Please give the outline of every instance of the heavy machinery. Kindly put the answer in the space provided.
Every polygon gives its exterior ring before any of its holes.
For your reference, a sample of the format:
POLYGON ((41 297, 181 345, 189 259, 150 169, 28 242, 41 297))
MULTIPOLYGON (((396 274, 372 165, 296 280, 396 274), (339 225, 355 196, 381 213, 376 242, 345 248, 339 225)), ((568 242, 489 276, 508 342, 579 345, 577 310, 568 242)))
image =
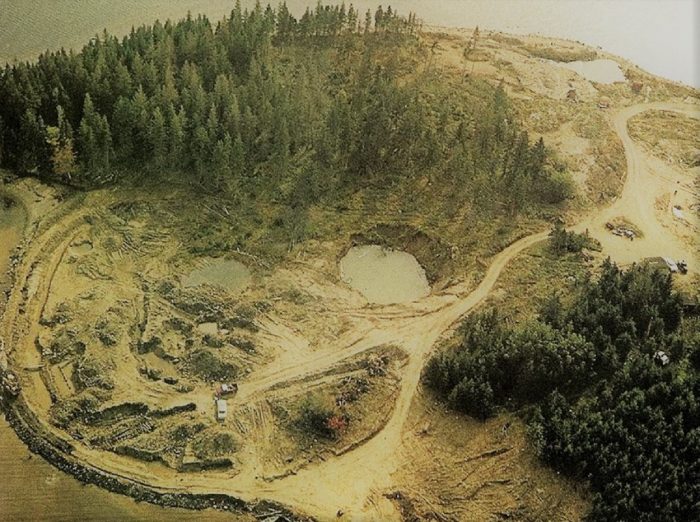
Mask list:
POLYGON ((235 396, 238 391, 238 383, 225 383, 220 385, 216 392, 216 397, 219 398, 227 397, 231 397, 235 396))

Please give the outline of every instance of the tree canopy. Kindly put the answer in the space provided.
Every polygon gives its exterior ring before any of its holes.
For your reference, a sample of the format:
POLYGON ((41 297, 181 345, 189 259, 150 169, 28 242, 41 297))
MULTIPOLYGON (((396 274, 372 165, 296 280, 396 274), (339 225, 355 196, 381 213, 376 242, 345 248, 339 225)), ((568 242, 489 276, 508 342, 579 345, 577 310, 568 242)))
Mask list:
POLYGON ((588 482, 594 494, 591 520, 689 520, 697 518, 700 495, 698 476, 700 457, 700 409, 698 405, 700 336, 696 317, 684 319, 679 295, 672 288, 670 276, 648 266, 634 266, 625 272, 607 260, 598 279, 586 281, 573 302, 565 307, 555 294, 544 304, 537 320, 511 327, 493 310, 468 318, 460 332, 460 343, 433 356, 426 368, 423 380, 456 410, 481 418, 493 415, 499 408, 514 409, 529 417, 532 442, 543 460, 557 469, 588 482), (672 361, 666 367, 655 356, 662 350, 672 361))
POLYGON ((417 67, 426 52, 417 35, 420 25, 414 14, 404 17, 388 6, 362 17, 354 7, 319 5, 296 19, 283 3, 276 9, 259 5, 248 11, 236 4, 229 16, 214 24, 205 15, 138 27, 121 39, 103 32, 78 52, 57 51, 41 55, 35 63, 15 63, 0 71, 0 165, 22 174, 38 175, 87 188, 106 182, 150 178, 180 181, 215 193, 255 193, 256 197, 293 198, 294 207, 337 187, 390 186, 425 174, 465 188, 472 198, 515 214, 530 203, 548 204, 562 199, 559 179, 549 170, 544 142, 533 143, 513 119, 504 90, 475 79, 471 88, 455 87, 429 67, 417 67))

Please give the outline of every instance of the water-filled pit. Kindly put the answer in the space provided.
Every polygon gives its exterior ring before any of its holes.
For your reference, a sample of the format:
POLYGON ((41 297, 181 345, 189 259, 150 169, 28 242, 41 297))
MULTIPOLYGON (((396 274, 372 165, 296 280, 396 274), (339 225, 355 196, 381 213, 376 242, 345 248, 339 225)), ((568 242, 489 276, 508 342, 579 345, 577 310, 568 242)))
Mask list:
POLYGON ((389 304, 411 302, 426 296, 430 293, 431 289, 424 270, 415 258, 410 254, 402 251, 389 249, 376 245, 365 245, 351 248, 340 262, 340 268, 341 278, 350 286, 361 293, 369 302, 379 304, 389 304))
POLYGON ((184 278, 183 283, 185 287, 192 287, 206 284, 216 286, 231 292, 239 292, 243 290, 250 284, 252 277, 251 273, 247 266, 238 261, 229 259, 208 259, 203 262, 201 266, 193 270, 184 278))
POLYGON ((551 62, 560 67, 574 71, 589 81, 604 84, 609 84, 626 81, 623 71, 618 63, 609 59, 596 59, 598 60, 584 61, 560 62, 551 62))

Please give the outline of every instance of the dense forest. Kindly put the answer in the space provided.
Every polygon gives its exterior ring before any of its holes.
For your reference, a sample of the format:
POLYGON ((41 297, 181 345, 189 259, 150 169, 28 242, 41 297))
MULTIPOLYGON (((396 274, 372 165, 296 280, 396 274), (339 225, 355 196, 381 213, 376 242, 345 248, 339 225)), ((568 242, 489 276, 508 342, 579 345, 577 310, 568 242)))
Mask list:
POLYGON ((672 288, 670 276, 647 266, 634 266, 625 272, 607 261, 598 280, 587 280, 571 303, 566 305, 555 295, 544 304, 536 320, 513 327, 494 311, 483 312, 467 319, 460 332, 458 345, 431 358, 424 375, 426 383, 455 409, 480 418, 491 416, 499 409, 518 410, 529 418, 532 440, 542 459, 560 471, 589 482, 594 495, 591 520, 697 520, 700 497, 700 405, 700 339, 696 318, 683 318, 680 296, 672 288), (662 352, 671 360, 667 365, 658 352, 662 352))
POLYGON ((272 198, 295 207, 337 195, 337 190, 402 183, 420 174, 469 188, 470 197, 514 214, 529 204, 554 204, 570 195, 567 179, 549 165, 543 141, 532 143, 511 115, 504 90, 474 79, 457 88, 430 68, 431 56, 419 36, 420 25, 415 16, 401 17, 389 7, 361 14, 352 6, 317 6, 296 20, 283 3, 276 9, 259 5, 248 12, 237 4, 229 16, 215 24, 203 16, 137 28, 121 40, 106 33, 96 37, 79 53, 62 51, 42 54, 35 63, 8 64, 0 76, 0 165, 20 174, 34 175, 84 188, 110 183, 168 179, 210 193, 272 198))

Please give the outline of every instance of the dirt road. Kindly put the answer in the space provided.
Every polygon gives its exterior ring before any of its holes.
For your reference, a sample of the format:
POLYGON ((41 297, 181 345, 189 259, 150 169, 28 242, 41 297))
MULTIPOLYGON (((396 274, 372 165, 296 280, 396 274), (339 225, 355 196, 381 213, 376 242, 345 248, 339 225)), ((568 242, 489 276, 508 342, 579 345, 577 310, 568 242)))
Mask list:
MULTIPOLYGON (((76 447, 75 456, 96 469, 161 490, 232 494, 245 500, 272 499, 324 520, 334 519, 339 508, 344 511, 348 520, 395 520, 400 518, 397 508, 383 496, 392 487, 392 475, 401 465, 402 436, 425 362, 439 340, 466 314, 473 310, 489 295, 502 271, 519 253, 546 239, 546 231, 516 241, 493 258, 484 278, 476 289, 453 288, 408 305, 370 308, 359 313, 356 309, 337 312, 354 321, 356 328, 306 358, 284 357, 252 374, 235 400, 253 403, 274 387, 286 384, 303 387, 302 379, 311 378, 357 355, 384 344, 394 344, 408 353, 408 361, 403 369, 400 390, 395 406, 383 429, 368 441, 339 456, 307 465, 296 474, 272 480, 264 480, 253 466, 233 477, 225 473, 188 474, 91 448, 71 440, 76 447)), ((672 189, 675 173, 651 168, 647 157, 627 133, 627 122, 632 116, 651 109, 677 110, 698 118, 697 107, 665 104, 635 105, 614 114, 611 119, 626 151, 628 174, 622 195, 612 206, 585 219, 574 228, 582 231, 586 229, 602 243, 604 253, 621 263, 629 263, 645 257, 663 255, 689 260, 691 270, 697 270, 697 244, 689 244, 672 233, 664 213, 654 209, 657 198, 672 189), (617 217, 623 217, 642 229, 645 237, 631 241, 608 234, 604 224, 617 217)), ((17 272, 18 278, 2 324, 2 332, 14 347, 13 362, 21 366, 37 360, 33 334, 51 285, 52 277, 65 249, 85 221, 83 212, 79 207, 64 214, 32 241, 17 272), (21 288, 36 288, 22 293, 21 288)), ((61 437, 68 437, 48 423, 41 381, 19 371, 28 392, 28 400, 45 429, 61 437)), ((294 337, 293 343, 304 344, 304 339, 294 337)))
POLYGON ((620 265, 627 265, 645 258, 662 256, 687 261, 690 273, 698 273, 698 242, 685 242, 675 230, 675 226, 685 226, 673 220, 671 208, 672 196, 675 191, 693 194, 692 180, 667 164, 652 160, 629 135, 627 125, 630 118, 649 110, 660 110, 678 112, 694 118, 700 118, 700 110, 697 106, 667 103, 651 103, 629 107, 611 115, 612 123, 623 144, 627 162, 627 177, 621 196, 609 207, 583 221, 574 228, 581 232, 588 229, 591 235, 601 242, 604 254, 609 256, 620 265), (613 221, 618 218, 623 218, 640 229, 643 235, 632 240, 610 234, 604 223, 613 221), (666 197, 670 202, 659 209, 656 203, 666 197))

